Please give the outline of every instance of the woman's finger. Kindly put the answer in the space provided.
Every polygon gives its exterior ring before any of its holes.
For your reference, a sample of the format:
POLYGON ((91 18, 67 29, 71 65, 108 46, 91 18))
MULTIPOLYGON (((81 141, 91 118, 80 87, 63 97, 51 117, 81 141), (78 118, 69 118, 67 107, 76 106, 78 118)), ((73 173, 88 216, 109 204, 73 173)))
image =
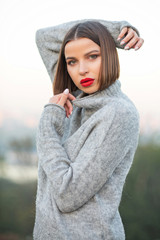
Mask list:
POLYGON ((124 49, 126 49, 126 50, 130 48, 135 48, 133 49, 138 50, 143 44, 144 40, 143 39, 138 37, 139 38, 135 37, 133 39, 128 42, 124 49))
POLYGON ((121 31, 119 35, 117 40, 119 40, 123 38, 128 31, 128 28, 126 27, 124 27, 121 31))
POLYGON ((60 100, 56 103, 62 106, 64 106, 67 100, 69 93, 69 89, 65 89, 63 93, 62 94, 60 100))
POLYGON ((131 29, 129 31, 128 29, 128 32, 126 36, 121 42, 120 44, 122 45, 129 42, 131 39, 135 37, 136 39, 136 36, 138 41, 138 35, 135 33, 136 32, 131 29))
POLYGON ((139 38, 139 39, 135 46, 134 47, 135 50, 139 50, 137 49, 141 48, 142 44, 143 46, 144 40, 141 38, 139 38))
POLYGON ((66 112, 66 116, 69 117, 69 116, 72 112, 73 111, 73 107, 70 101, 77 99, 71 94, 70 94, 68 89, 67 88, 64 92, 53 96, 53 97, 50 98, 49 103, 54 103, 60 105, 64 107, 66 112))
POLYGON ((69 92, 68 98, 71 100, 75 100, 76 98, 70 93, 69 92))
POLYGON ((68 119, 70 115, 68 106, 65 104, 64 107, 66 111, 66 115, 68 119))
POLYGON ((137 37, 135 37, 131 39, 127 44, 124 49, 127 50, 130 48, 133 48, 136 44, 138 42, 139 38, 137 40, 137 37))
POLYGON ((64 106, 66 114, 67 119, 69 116, 69 111, 67 105, 65 104, 64 106))
POLYGON ((68 101, 67 99, 66 104, 68 108, 69 114, 71 114, 73 110, 73 107, 69 99, 68 101))

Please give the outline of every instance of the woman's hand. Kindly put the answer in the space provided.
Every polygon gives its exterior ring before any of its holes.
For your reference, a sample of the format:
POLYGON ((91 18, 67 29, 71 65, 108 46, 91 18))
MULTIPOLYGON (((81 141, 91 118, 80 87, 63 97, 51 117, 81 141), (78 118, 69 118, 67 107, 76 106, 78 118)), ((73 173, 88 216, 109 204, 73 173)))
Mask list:
POLYGON ((71 114, 73 110, 73 107, 70 101, 77 99, 71 94, 70 94, 68 89, 65 89, 65 91, 63 93, 55 95, 49 99, 49 103, 54 103, 60 105, 64 107, 66 111, 66 115, 68 118, 71 114))
POLYGON ((138 37, 137 33, 132 28, 124 27, 119 35, 117 40, 119 40, 123 38, 123 37, 125 38, 121 41, 120 45, 121 43, 121 45, 126 44, 124 49, 127 50, 131 48, 135 48, 133 49, 137 50, 143 45, 144 41, 142 38, 138 37))

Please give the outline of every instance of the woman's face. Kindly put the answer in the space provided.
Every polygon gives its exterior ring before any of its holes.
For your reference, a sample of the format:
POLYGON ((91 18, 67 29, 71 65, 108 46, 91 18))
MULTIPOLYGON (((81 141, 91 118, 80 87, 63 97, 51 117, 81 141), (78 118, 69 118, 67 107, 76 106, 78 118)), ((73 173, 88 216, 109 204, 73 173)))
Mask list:
POLYGON ((101 63, 101 57, 100 46, 91 40, 87 38, 78 38, 80 39, 73 40, 67 43, 65 47, 65 51, 64 51, 67 67, 68 74, 69 74, 72 80, 77 87, 84 92, 90 94, 96 92, 99 88, 98 80, 100 71, 101 63))

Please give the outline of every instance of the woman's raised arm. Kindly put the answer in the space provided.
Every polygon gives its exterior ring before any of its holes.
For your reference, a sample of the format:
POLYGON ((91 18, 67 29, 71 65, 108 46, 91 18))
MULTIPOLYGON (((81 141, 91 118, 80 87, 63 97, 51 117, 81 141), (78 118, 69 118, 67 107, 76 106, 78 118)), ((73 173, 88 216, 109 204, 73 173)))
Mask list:
MULTIPOLYGON (((76 24, 91 20, 94 21, 98 21, 106 27, 109 31, 114 39, 115 42, 117 47, 123 49, 126 45, 127 43, 130 48, 135 46, 135 45, 140 39, 138 30, 126 21, 109 21, 93 19, 87 19, 85 20, 81 20, 69 22, 55 26, 46 28, 40 29, 36 32, 36 41, 39 52, 46 67, 52 82, 53 82, 54 76, 55 71, 59 53, 63 39, 66 34, 69 30, 71 28, 76 24), (124 43, 121 41, 125 41, 124 43)), ((140 48, 142 44, 143 43, 139 43, 138 47, 140 48)))

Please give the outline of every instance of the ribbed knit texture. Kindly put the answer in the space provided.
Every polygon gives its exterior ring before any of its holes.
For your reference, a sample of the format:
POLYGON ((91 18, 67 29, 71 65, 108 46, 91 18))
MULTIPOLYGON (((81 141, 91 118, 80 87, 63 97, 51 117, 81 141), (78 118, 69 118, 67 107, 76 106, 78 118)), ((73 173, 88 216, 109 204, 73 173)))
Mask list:
POLYGON ((118 80, 107 89, 83 97, 83 93, 78 96, 73 102, 74 107, 72 115, 69 119, 65 118, 65 112, 64 108, 55 104, 49 104, 45 105, 39 124, 37 139, 37 146, 39 161, 39 167, 38 186, 36 206, 36 218, 34 232, 34 240, 99 240, 103 239, 108 240, 121 240, 125 239, 124 228, 119 213, 118 208, 120 203, 123 186, 127 175, 132 163, 133 157, 137 146, 139 130, 139 119, 137 111, 133 104, 121 91, 120 84, 118 80))

